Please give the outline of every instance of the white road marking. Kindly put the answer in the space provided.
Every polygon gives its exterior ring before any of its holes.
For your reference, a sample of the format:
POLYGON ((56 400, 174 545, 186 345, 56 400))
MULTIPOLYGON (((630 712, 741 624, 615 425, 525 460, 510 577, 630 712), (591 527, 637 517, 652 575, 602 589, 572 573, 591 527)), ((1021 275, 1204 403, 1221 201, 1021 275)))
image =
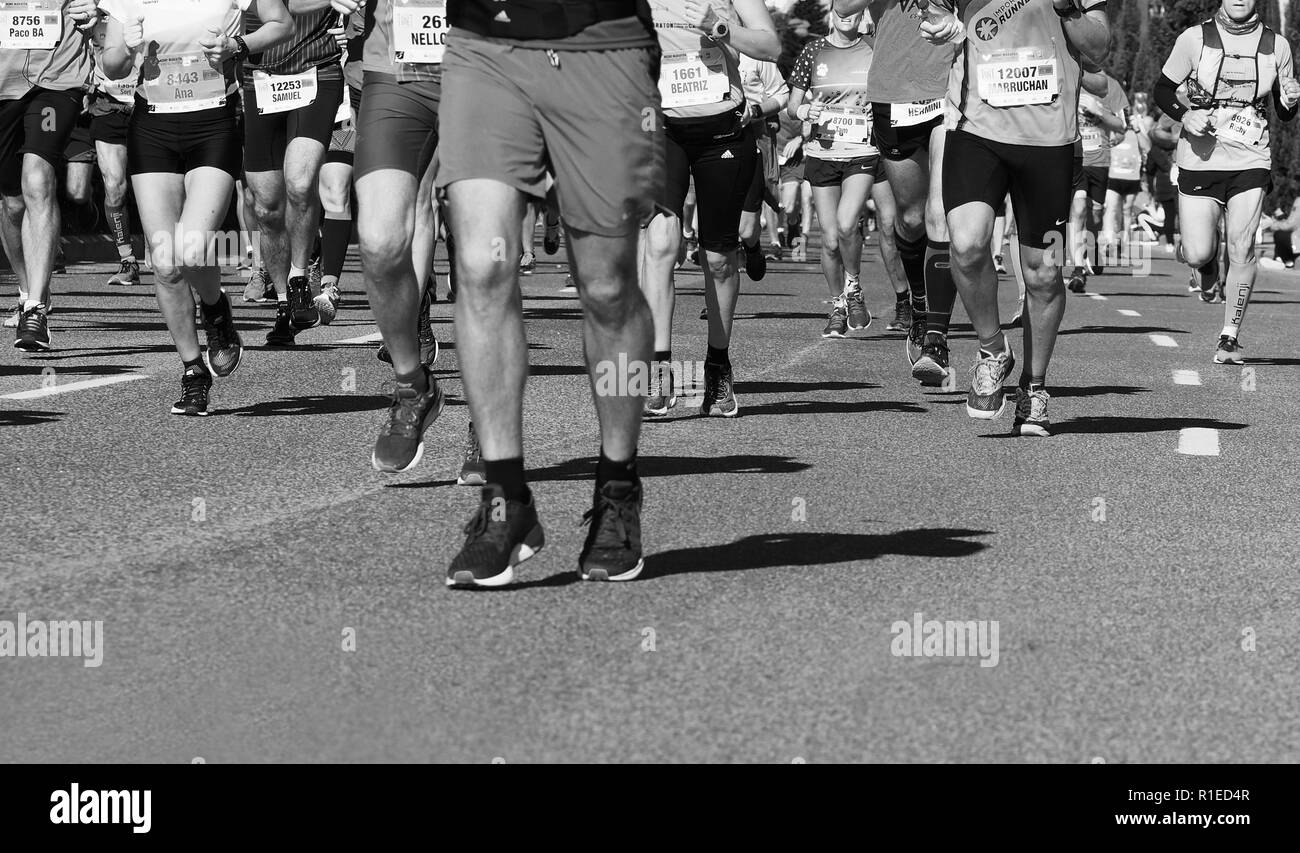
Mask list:
POLYGON ((359 344, 372 343, 382 341, 382 334, 376 331, 375 333, 363 336, 352 338, 338 340, 333 343, 340 344, 359 344))
POLYGON ((1098 293, 1086 292, 1084 295, 1096 300, 1107 301, 1107 297, 1098 293))
POLYGON ((150 378, 150 376, 143 374, 124 374, 120 375, 60 384, 56 384, 32 390, 2 395, 0 399, 15 400, 26 400, 42 398, 59 394, 150 378))
POLYGON ((1178 453, 1187 455, 1216 456, 1220 455, 1219 440, 1219 430, 1211 428, 1186 428, 1179 431, 1178 453))
POLYGON ((1202 383, 1198 372, 1194 370, 1183 370, 1173 370, 1173 380, 1176 385, 1200 386, 1202 383))
POLYGON ((1178 346, 1177 342, 1170 337, 1165 335, 1152 334, 1148 336, 1152 342, 1158 346, 1163 347, 1168 347, 1172 348, 1178 346))
POLYGON ((1128 309, 1118 309, 1118 313, 1124 316, 1129 317, 1139 317, 1142 315, 1140 313, 1134 310, 1128 309))

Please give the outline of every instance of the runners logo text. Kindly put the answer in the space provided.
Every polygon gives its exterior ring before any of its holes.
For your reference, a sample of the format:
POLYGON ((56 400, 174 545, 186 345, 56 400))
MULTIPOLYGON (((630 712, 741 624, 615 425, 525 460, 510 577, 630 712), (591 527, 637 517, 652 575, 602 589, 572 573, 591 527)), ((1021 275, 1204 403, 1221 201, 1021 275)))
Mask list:
POLYGON ((141 834, 148 833, 151 827, 151 791, 121 790, 80 790, 79 784, 73 783, 68 790, 55 790, 51 795, 50 820, 52 824, 127 824, 132 826, 133 833, 141 834))
POLYGON ((925 657, 980 657, 980 667, 990 668, 996 666, 999 660, 999 622, 986 620, 956 621, 923 620, 923 613, 915 612, 911 622, 897 621, 891 625, 891 652, 894 656, 925 657))

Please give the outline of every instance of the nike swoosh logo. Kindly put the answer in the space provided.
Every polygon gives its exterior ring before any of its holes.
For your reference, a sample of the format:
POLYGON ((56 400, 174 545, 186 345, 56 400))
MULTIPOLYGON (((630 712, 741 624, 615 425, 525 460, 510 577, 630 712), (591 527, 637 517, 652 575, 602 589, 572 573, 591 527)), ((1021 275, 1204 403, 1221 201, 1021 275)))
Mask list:
POLYGON ((1058 226, 1066 224, 1067 220, 1058 220, 1054 223, 1058 226))

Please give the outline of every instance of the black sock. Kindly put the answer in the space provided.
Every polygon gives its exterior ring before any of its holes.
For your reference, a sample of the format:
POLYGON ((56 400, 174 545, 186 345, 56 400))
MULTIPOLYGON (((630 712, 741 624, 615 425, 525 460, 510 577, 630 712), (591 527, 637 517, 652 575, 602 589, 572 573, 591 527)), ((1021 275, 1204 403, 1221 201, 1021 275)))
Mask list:
POLYGON ((525 481, 523 458, 521 457, 499 460, 484 460, 486 483, 502 488, 506 501, 517 501, 526 503, 531 495, 525 481))
POLYGON ((322 251, 322 276, 338 279, 341 275, 348 248, 352 227, 352 219, 332 219, 328 218, 323 221, 321 229, 322 237, 321 243, 322 251))
POLYGON ((185 372, 189 372, 191 369, 195 369, 203 373, 209 373, 208 369, 201 355, 199 357, 193 360, 183 361, 185 372))
POLYGON ((711 345, 707 347, 706 359, 706 363, 725 366, 730 366, 729 357, 729 348, 716 348, 711 345))
POLYGON ((947 335, 956 295, 956 290, 950 267, 950 247, 948 242, 928 241, 925 259, 926 322, 927 330, 947 335))
POLYGON ((915 240, 909 241, 895 230, 895 239, 908 284, 913 309, 917 311, 926 311, 925 275, 927 240, 924 234, 915 240))
POLYGON ((671 350, 666 350, 660 351, 656 350, 653 357, 655 362, 667 362, 671 361, 671 350))
POLYGON ((635 450, 629 459, 625 461, 613 461, 604 454, 603 447, 598 456, 598 464, 596 476, 596 488, 600 488, 605 484, 612 481, 630 482, 634 483, 638 482, 635 450))

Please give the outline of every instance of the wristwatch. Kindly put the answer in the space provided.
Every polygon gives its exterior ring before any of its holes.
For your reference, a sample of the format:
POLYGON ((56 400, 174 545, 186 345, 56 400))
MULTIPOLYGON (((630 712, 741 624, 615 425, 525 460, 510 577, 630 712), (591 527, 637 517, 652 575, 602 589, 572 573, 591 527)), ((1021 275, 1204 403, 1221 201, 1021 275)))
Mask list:
POLYGON ((250 53, 250 51, 244 39, 239 35, 234 35, 233 38, 237 46, 234 56, 235 59, 240 60, 247 58, 250 53))

